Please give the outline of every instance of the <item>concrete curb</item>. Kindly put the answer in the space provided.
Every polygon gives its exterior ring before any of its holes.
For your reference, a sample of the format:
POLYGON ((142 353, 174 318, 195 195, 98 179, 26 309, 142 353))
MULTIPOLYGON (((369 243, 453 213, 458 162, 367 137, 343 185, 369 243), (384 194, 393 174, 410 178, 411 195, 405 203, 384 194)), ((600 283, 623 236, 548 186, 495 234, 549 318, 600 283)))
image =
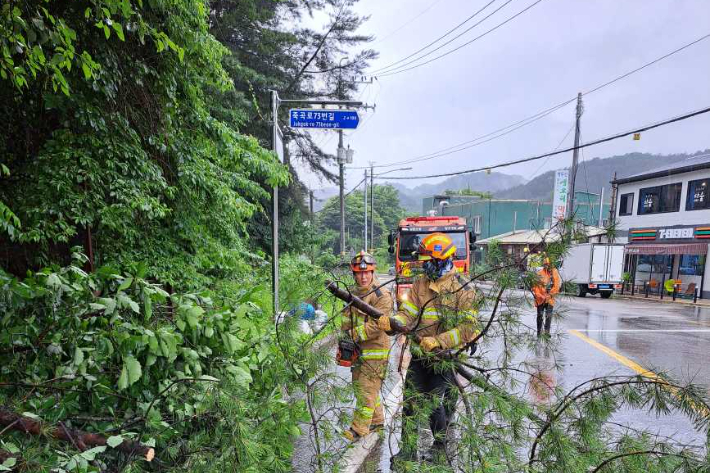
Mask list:
POLYGON ((641 301, 659 303, 657 302, 664 303, 681 304, 683 305, 699 307, 710 307, 710 301, 700 302, 700 300, 697 302, 693 302, 689 300, 685 300, 677 298, 674 302, 671 297, 662 299, 658 298, 647 298, 643 296, 634 296, 623 294, 625 295, 617 294, 616 293, 611 297, 618 299, 641 301))

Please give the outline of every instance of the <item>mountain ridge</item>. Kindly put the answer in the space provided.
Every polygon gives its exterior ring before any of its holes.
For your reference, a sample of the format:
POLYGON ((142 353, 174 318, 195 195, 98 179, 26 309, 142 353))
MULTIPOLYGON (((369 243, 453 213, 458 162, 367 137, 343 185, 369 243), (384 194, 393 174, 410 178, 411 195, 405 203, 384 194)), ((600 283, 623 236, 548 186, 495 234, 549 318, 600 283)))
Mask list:
MULTIPOLYGON (((476 191, 492 193, 495 198, 508 199, 522 199, 552 201, 555 169, 541 174, 529 180, 519 175, 494 172, 488 174, 483 172, 454 176, 439 183, 429 184, 420 184, 412 188, 406 186, 400 181, 386 181, 382 183, 391 185, 397 189, 402 206, 409 212, 418 214, 421 210, 423 198, 442 193, 447 190, 459 190, 469 188, 476 191)), ((609 200, 611 187, 610 181, 614 178, 614 173, 620 178, 647 171, 672 161, 680 161, 705 153, 710 153, 710 149, 689 153, 659 154, 637 152, 605 157, 595 157, 591 159, 582 159, 579 164, 576 185, 576 190, 597 193, 604 187, 605 202, 609 200)), ((338 195, 337 187, 315 190, 315 197, 320 200, 315 203, 315 210, 321 209, 327 199, 338 195)), ((567 167, 558 169, 570 169, 567 167)))

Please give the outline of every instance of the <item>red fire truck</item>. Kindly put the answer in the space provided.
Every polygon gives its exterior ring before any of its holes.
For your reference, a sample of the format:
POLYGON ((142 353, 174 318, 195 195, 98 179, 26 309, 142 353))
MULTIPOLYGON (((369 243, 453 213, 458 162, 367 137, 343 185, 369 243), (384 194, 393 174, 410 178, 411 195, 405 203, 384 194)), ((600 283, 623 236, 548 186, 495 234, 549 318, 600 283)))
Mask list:
POLYGON ((445 233, 450 236, 457 248, 454 258, 454 264, 457 271, 468 275, 469 270, 471 251, 474 247, 475 237, 468 229, 465 218, 454 216, 429 216, 427 217, 411 217, 400 220, 398 228, 390 233, 388 238, 389 250, 395 257, 395 268, 397 276, 397 295, 407 291, 412 284, 416 276, 421 273, 421 264, 414 253, 417 249, 421 240, 428 234, 436 232, 445 233))

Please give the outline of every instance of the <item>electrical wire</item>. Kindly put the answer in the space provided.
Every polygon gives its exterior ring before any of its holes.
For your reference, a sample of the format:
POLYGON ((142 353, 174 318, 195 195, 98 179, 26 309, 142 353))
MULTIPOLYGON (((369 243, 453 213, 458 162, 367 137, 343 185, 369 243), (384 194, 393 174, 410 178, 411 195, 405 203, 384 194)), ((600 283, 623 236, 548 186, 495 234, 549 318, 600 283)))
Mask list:
MULTIPOLYGON (((545 117, 571 103, 575 101, 576 97, 565 102, 563 102, 553 107, 540 112, 537 114, 514 123, 507 126, 465 142, 437 151, 437 152, 419 156, 411 159, 379 165, 375 165, 376 168, 389 167, 420 162, 452 154, 484 144, 511 133, 523 127, 533 123, 545 117)), ((368 167, 354 167, 350 169, 364 169, 368 167)))
POLYGON ((360 182, 349 191, 345 194, 344 193, 344 198, 348 196, 356 190, 367 178, 363 178, 360 182))
MULTIPOLYGON (((570 128, 562 139, 558 144, 554 150, 555 151, 557 151, 562 145, 566 140, 574 129, 576 125, 576 122, 573 122, 570 128)), ((551 157, 547 157, 543 163, 537 168, 535 172, 530 175, 530 180, 532 180, 542 168, 546 165, 550 158, 551 157)))
POLYGON ((379 77, 385 77, 398 74, 416 69, 440 59, 449 55, 475 42, 500 28, 542 2, 544 0, 536 0, 536 1, 524 9, 480 35, 442 54, 422 63, 414 65, 410 67, 402 69, 398 69, 393 71, 388 71, 382 74, 378 74, 379 77))
MULTIPOLYGON (((397 180, 426 179, 430 178, 447 177, 489 170, 523 163, 537 160, 556 155, 562 154, 574 150, 574 146, 566 149, 549 152, 544 154, 493 165, 461 171, 431 175, 421 176, 400 176, 388 177, 384 179, 397 180)), ((601 144, 632 135, 635 133, 640 133, 691 118, 710 112, 710 106, 702 109, 649 125, 629 131, 620 133, 579 145, 576 149, 580 149, 601 144)))
POLYGON ((436 0, 425 9, 417 15, 393 31, 380 38, 373 43, 373 45, 378 44, 384 41, 390 37, 397 33, 413 22, 442 1, 443 0, 436 0))
POLYGON ((701 37, 674 50, 641 66, 617 77, 592 89, 582 95, 587 95, 595 92, 629 76, 644 69, 661 61, 698 43, 709 38, 710 38, 710 32, 701 37))
MULTIPOLYGON (((474 18, 482 12, 497 0, 491 0, 491 1, 444 34, 413 53, 401 59, 381 68, 372 71, 371 74, 375 74, 390 69, 396 69, 403 66, 394 67, 420 53, 437 43, 474 18)), ((442 47, 457 39, 462 35, 466 33, 489 17, 487 17, 456 36, 446 43, 440 46, 436 49, 419 58, 414 59, 414 61, 418 60, 436 51, 442 47)), ((493 12, 494 13, 498 11, 513 0, 509 0, 504 5, 493 12)))
MULTIPOLYGON (((389 167, 423 161, 446 155, 453 153, 440 154, 460 147, 456 152, 468 149, 465 145, 476 142, 500 132, 524 123, 525 126, 534 122, 574 101, 576 98, 571 99, 561 103, 504 127, 489 133, 455 145, 424 155, 417 156, 411 159, 389 163, 377 165, 373 167, 389 167)), ((590 95, 619 81, 626 78, 678 53, 704 40, 710 38, 710 33, 705 35, 670 52, 665 54, 630 71, 624 73, 583 93, 582 96, 590 95)), ((365 169, 363 167, 351 169, 365 169)), ((504 136, 508 133, 504 133, 499 136, 504 136)), ((523 128, 521 126, 515 129, 523 128)))

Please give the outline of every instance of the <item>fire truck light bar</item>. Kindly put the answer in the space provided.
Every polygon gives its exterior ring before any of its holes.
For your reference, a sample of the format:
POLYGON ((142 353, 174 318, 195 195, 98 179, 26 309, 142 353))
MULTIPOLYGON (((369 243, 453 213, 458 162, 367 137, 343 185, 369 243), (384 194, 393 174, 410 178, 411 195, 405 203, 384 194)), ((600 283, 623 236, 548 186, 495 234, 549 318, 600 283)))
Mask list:
POLYGON ((448 232, 465 231, 467 227, 463 226, 430 226, 418 227, 406 226, 408 227, 403 227, 399 230, 404 233, 423 233, 444 232, 448 232))

